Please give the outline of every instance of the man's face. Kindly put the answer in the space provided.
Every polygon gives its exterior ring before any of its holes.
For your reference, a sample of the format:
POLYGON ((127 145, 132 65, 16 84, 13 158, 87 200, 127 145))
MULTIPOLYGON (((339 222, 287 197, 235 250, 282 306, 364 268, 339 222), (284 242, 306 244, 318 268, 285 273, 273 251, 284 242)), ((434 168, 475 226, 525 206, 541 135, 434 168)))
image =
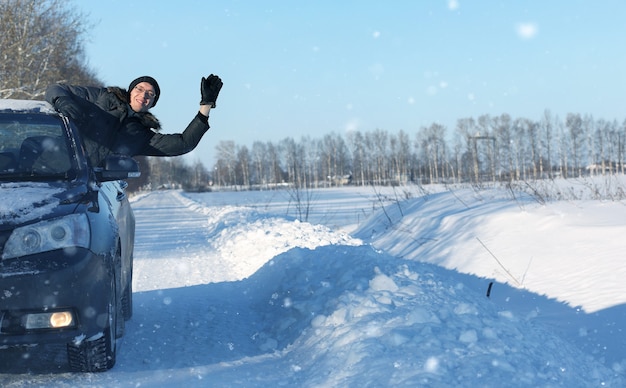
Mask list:
POLYGON ((146 112, 153 104, 156 96, 154 87, 150 83, 146 82, 141 82, 134 87, 130 92, 130 105, 132 109, 136 112, 146 112))

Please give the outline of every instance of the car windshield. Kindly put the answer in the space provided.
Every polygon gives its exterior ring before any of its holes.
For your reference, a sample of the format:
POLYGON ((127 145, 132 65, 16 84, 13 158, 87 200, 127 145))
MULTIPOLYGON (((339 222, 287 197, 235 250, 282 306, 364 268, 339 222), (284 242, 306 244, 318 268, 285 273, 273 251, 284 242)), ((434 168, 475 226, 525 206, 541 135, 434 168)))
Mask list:
POLYGON ((72 167, 72 161, 67 134, 61 119, 50 115, 18 113, 4 114, 0 115, 0 180, 25 180, 72 179, 75 173, 72 167))

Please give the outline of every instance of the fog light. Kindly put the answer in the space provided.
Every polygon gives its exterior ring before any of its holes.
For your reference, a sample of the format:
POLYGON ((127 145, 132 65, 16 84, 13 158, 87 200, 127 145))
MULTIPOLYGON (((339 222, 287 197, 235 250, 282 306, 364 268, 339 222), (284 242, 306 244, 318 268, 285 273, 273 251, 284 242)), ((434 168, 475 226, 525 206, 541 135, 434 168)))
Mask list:
POLYGON ((70 327, 73 323, 73 317, 71 312, 64 311, 62 312, 58 312, 52 313, 50 319, 50 323, 53 328, 70 327))
POLYGON ((56 311, 58 312, 35 313, 27 314, 26 317, 25 327, 27 330, 40 329, 47 329, 62 328, 72 326, 74 321, 73 314, 69 311, 56 311))

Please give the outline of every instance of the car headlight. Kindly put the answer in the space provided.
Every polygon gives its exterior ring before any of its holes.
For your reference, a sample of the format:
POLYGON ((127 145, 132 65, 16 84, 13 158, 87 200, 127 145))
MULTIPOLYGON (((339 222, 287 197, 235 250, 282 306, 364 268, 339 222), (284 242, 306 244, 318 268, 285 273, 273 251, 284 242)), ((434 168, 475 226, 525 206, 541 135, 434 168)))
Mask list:
POLYGON ((87 217, 83 214, 75 214, 52 220, 44 221, 34 224, 22 227, 16 228, 12 233, 5 245, 2 259, 7 259, 24 256, 57 249, 80 247, 88 248, 90 241, 90 230, 87 217))

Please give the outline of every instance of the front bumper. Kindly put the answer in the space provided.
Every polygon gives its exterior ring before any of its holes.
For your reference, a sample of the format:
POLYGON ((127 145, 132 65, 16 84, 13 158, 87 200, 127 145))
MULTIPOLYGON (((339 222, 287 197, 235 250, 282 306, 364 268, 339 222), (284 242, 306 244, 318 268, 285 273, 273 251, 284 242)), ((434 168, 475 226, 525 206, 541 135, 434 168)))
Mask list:
POLYGON ((113 266, 111 257, 99 256, 84 248, 77 248, 70 250, 60 250, 9 260, 3 260, 0 266, 0 346, 33 344, 57 342, 67 342, 82 338, 89 338, 103 331, 108 323, 108 310, 113 290, 113 266), (32 317, 36 314, 60 310, 72 312, 74 319, 71 326, 59 329, 41 328, 33 328, 32 321, 27 325, 27 317, 32 317))

